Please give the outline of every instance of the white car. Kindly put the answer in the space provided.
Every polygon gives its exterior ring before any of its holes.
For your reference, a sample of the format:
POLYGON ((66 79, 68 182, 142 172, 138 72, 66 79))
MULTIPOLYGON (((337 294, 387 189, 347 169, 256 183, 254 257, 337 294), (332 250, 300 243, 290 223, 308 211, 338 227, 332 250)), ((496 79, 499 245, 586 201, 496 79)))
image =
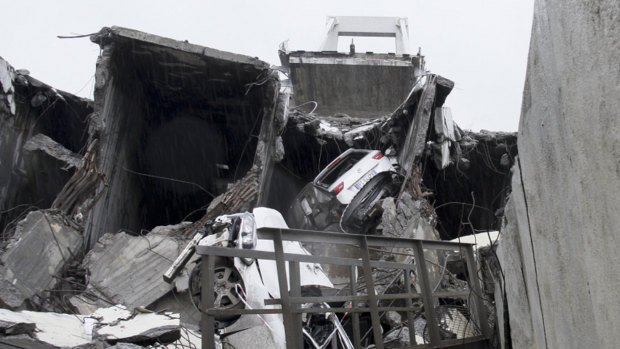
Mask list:
MULTIPOLYGON (((270 298, 281 298, 277 274, 276 262, 272 260, 218 257, 215 261, 214 272, 214 306, 219 309, 260 308, 276 308, 280 305, 265 306, 264 301, 270 298)), ((281 213, 273 209, 257 206, 252 213, 247 212, 220 216, 216 218, 212 226, 212 233, 199 240, 198 245, 247 249, 274 252, 273 240, 257 239, 256 230, 265 227, 289 229, 281 213)), ((249 329, 264 332, 270 339, 269 348, 285 348, 285 338, 282 314, 245 315, 228 317, 216 316, 218 332, 223 342, 234 341, 234 336, 243 336, 242 332, 249 329)), ((334 288, 319 263, 300 263, 300 283, 302 288, 308 286, 334 288)), ((200 264, 197 264, 190 275, 190 290, 194 304, 200 304, 201 300, 200 264)), ((297 254, 310 254, 298 241, 283 241, 283 248, 286 253, 297 254)), ((252 347, 252 343, 248 343, 247 349, 252 347)))
POLYGON ((331 193, 335 196, 341 204, 348 205, 351 201, 368 182, 379 173, 388 172, 396 172, 390 161, 390 160, 377 150, 354 149, 350 148, 335 159, 322 171, 317 176, 313 182, 316 187, 331 193))
POLYGON ((294 200, 288 212, 288 222, 295 228, 338 231, 343 230, 355 233, 365 233, 366 215, 374 202, 394 192, 394 184, 398 183, 398 175, 391 161, 378 150, 352 149, 347 150, 335 159, 323 170, 316 177, 313 182, 304 187, 294 200))

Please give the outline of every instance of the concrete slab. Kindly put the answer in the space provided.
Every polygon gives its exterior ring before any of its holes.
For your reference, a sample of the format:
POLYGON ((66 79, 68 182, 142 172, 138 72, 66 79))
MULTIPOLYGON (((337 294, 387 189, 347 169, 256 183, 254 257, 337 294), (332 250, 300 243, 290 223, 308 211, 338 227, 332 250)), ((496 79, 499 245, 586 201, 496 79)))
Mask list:
MULTIPOLYGON (((170 229, 155 229, 149 234, 142 236, 133 236, 123 232, 115 234, 107 234, 102 237, 84 259, 83 264, 89 274, 89 278, 86 293, 91 293, 114 304, 119 303, 124 305, 131 309, 140 306, 147 306, 171 291, 174 287, 163 280, 162 276, 167 269, 184 247, 187 241, 182 238, 172 237, 175 231, 185 225, 177 225, 170 229)), ((99 299, 96 304, 105 305, 99 299)))
POLYGON ((0 303, 4 307, 11 309, 17 309, 26 307, 25 302, 34 297, 54 288, 58 281, 57 279, 64 267, 69 262, 81 251, 83 239, 80 233, 64 221, 62 217, 45 211, 33 211, 22 221, 18 223, 14 238, 0 258, 0 303))
MULTIPOLYGON (((79 315, 52 313, 33 312, 31 311, 13 312, 6 309, 0 309, 0 321, 18 323, 31 323, 36 324, 36 330, 33 337, 39 342, 43 342, 49 344, 54 348, 63 347, 73 347, 90 343, 92 338, 87 326, 83 322, 85 317, 79 315)), ((6 340, 6 338, 0 338, 0 342, 6 340)), ((33 346, 26 346, 30 348, 33 346)))
POLYGON ((151 313, 140 313, 129 319, 122 319, 96 329, 96 336, 103 339, 108 342, 113 343, 123 342, 126 343, 151 343, 158 341, 165 343, 177 340, 180 336, 180 322, 178 314, 168 313, 161 314, 151 313))
POLYGON ((316 114, 323 116, 329 116, 343 113, 353 117, 372 118, 389 114, 397 108, 407 96, 415 81, 417 69, 410 56, 399 56, 384 54, 348 54, 332 52, 307 52, 297 51, 288 53, 284 61, 290 69, 293 88, 293 105, 300 105, 309 101, 317 101, 316 114))

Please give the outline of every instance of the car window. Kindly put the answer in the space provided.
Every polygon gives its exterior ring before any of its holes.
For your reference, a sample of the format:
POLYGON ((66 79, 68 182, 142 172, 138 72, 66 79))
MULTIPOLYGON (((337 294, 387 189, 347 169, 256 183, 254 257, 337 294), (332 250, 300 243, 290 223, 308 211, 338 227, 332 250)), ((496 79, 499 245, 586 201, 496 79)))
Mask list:
POLYGON ((316 179, 316 184, 323 188, 327 189, 330 186, 340 177, 348 171, 357 163, 369 153, 367 152, 362 151, 358 152, 351 152, 348 156, 341 160, 335 165, 326 173, 316 179))

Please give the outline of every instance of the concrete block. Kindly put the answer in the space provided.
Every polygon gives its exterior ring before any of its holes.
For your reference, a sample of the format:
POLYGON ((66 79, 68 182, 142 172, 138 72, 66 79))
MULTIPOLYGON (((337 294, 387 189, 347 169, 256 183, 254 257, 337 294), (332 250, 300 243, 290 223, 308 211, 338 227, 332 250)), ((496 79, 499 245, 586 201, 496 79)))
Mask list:
MULTIPOLYGON (((83 263, 89 274, 87 293, 92 293, 113 303, 119 303, 131 308, 149 305, 172 290, 174 286, 165 282, 162 277, 164 273, 184 247, 187 240, 171 236, 174 229, 164 229, 157 227, 149 234, 142 236, 133 236, 123 232, 104 235, 86 256, 83 263)), ((73 300, 80 303, 78 299, 73 300)))
POLYGON ((0 305, 10 309, 26 308, 25 302, 31 298, 55 287, 58 281, 55 277, 60 275, 63 269, 82 248, 82 236, 78 231, 64 222, 61 217, 44 211, 33 211, 22 221, 18 223, 14 238, 0 258, 0 305))

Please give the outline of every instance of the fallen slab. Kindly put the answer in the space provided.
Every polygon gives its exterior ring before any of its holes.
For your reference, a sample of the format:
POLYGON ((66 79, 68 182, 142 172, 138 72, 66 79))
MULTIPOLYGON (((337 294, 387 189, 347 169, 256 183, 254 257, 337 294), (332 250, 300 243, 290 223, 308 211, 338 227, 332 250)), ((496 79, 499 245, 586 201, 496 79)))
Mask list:
POLYGON ((25 219, 18 223, 14 237, 4 253, 0 257, 1 268, 0 269, 0 306, 11 309, 22 309, 27 307, 27 301, 38 295, 45 297, 43 293, 54 288, 63 269, 82 248, 82 235, 67 222, 62 216, 53 214, 48 211, 34 211, 29 213, 25 219))
MULTIPOLYGON (((36 342, 47 343, 49 348, 66 347, 73 347, 90 343, 92 341, 92 337, 88 330, 88 323, 84 321, 85 316, 78 316, 70 314, 63 314, 47 312, 37 312, 29 311, 15 312, 5 309, 0 309, 0 321, 7 323, 18 324, 23 323, 34 324, 37 330, 32 333, 34 341, 25 347, 32 348, 36 342)), ((0 337, 0 343, 5 343, 13 341, 12 336, 0 337)), ((19 337, 18 341, 26 340, 22 337, 19 337)), ((47 347, 39 343, 37 347, 47 347)))
POLYGON ((95 331, 95 336, 112 344, 121 343, 133 343, 143 345, 152 344, 156 342, 165 343, 173 342, 180 338, 180 318, 178 314, 168 313, 161 314, 153 313, 139 313, 129 319, 121 319, 105 325, 95 331))
POLYGON ((141 236, 133 236, 123 232, 115 234, 108 233, 102 237, 84 259, 83 264, 89 275, 87 288, 82 296, 72 298, 72 303, 83 310, 83 301, 79 299, 89 295, 95 295, 94 303, 103 306, 107 306, 102 299, 114 304, 120 303, 130 308, 149 305, 172 290, 174 286, 165 282, 161 276, 184 247, 187 241, 173 235, 182 229, 187 223, 177 225, 154 228, 149 234, 141 236))
POLYGON ((48 155, 65 163, 70 168, 77 168, 81 166, 81 157, 74 153, 44 134, 37 134, 28 140, 24 145, 24 149, 28 151, 41 151, 48 155))
POLYGON ((165 344, 173 342, 180 338, 180 323, 178 314, 170 313, 148 313, 132 312, 120 305, 107 308, 102 308, 88 315, 81 315, 27 311, 15 312, 5 309, 0 309, 0 347, 5 348, 6 346, 22 348, 102 348, 107 347, 111 344, 118 344, 117 348, 128 348, 127 343, 133 343, 141 345, 149 345, 157 342, 165 344))

